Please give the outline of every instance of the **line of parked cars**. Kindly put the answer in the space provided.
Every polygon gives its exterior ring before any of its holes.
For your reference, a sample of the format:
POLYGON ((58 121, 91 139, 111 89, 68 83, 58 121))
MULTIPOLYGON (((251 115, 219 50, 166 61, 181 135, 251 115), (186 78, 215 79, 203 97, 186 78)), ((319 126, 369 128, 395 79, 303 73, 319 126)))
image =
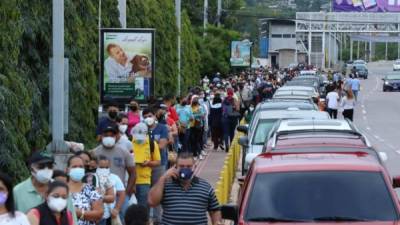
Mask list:
MULTIPOLYGON (((319 100, 320 90, 324 83, 319 74, 314 74, 310 80, 317 80, 317 86, 312 82, 304 82, 304 90, 300 90, 299 85, 286 85, 277 90, 273 98, 259 104, 255 109, 248 125, 240 125, 237 130, 246 134, 240 138, 239 143, 243 149, 241 186, 237 204, 223 205, 221 209, 223 218, 231 220, 240 225, 301 223, 306 224, 331 224, 336 223, 353 224, 400 224, 400 205, 394 189, 400 186, 400 177, 390 177, 384 163, 387 159, 387 155, 375 149, 368 140, 351 121, 330 119, 329 115, 323 111, 319 111, 315 103, 319 100)), ((292 81, 302 77, 301 74, 292 81)))

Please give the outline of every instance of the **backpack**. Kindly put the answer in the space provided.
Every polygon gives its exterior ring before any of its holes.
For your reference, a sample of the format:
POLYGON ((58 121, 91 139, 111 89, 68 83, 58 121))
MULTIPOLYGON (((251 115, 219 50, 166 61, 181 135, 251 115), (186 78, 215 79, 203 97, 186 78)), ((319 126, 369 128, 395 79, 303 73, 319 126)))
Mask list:
POLYGON ((151 130, 150 132, 149 130, 148 134, 150 142, 150 152, 153 153, 154 153, 154 149, 155 147, 154 142, 154 138, 151 130))

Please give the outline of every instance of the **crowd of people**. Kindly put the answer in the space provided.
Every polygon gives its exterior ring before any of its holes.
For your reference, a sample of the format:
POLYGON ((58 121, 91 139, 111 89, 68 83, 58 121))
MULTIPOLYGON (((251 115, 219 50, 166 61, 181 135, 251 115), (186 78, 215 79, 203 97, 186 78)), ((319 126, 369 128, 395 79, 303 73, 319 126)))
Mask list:
MULTIPOLYGON (((272 97, 276 89, 296 75, 297 71, 280 71, 261 68, 252 72, 246 71, 224 78, 218 73, 211 78, 204 77, 197 87, 190 88, 185 96, 166 95, 161 99, 150 98, 145 107, 134 101, 129 103, 129 110, 123 111, 120 105, 113 103, 108 104, 106 114, 99 119, 96 131, 98 146, 88 151, 76 151, 68 160, 66 170, 56 170, 53 156, 45 151, 37 151, 32 154, 27 163, 31 176, 15 186, 6 174, 0 173, 0 224, 9 225, 48 225, 52 224, 63 225, 116 225, 120 224, 133 225, 149 224, 150 219, 155 224, 175 225, 184 224, 207 224, 207 212, 214 225, 222 224, 219 204, 212 186, 205 180, 194 175, 197 160, 202 160, 211 151, 228 151, 233 139, 236 127, 245 115, 249 115, 257 104, 272 97)), ((344 79, 338 74, 334 74, 326 96, 326 109, 334 119, 340 107, 344 109, 343 115, 351 120, 360 84, 356 78, 344 79)))

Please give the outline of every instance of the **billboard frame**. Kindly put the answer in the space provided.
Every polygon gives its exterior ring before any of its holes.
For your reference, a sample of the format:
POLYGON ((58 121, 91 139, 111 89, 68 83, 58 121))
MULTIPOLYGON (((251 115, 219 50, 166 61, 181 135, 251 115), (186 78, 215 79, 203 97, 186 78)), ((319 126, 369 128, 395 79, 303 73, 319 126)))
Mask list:
POLYGON ((155 58, 156 50, 156 45, 155 41, 156 29, 152 28, 125 28, 127 29, 121 28, 100 28, 100 60, 99 80, 100 82, 99 86, 100 104, 106 104, 112 102, 123 105, 123 104, 127 104, 132 100, 133 100, 141 104, 147 103, 147 98, 141 99, 136 99, 132 96, 128 97, 120 97, 116 96, 115 98, 111 97, 106 99, 104 93, 105 84, 104 81, 104 62, 105 58, 104 51, 105 44, 104 35, 107 33, 148 33, 152 35, 151 39, 151 70, 152 68, 151 77, 149 83, 149 97, 154 96, 155 88, 155 84, 156 76, 155 78, 156 62, 156 56, 155 58))
POLYGON ((233 68, 251 68, 252 64, 253 47, 253 42, 250 41, 246 39, 245 40, 239 41, 234 40, 230 42, 230 47, 229 45, 230 51, 230 55, 229 59, 230 67, 233 68), (232 43, 235 42, 248 42, 250 46, 250 53, 249 51, 250 55, 249 55, 250 57, 250 62, 248 66, 238 66, 232 65, 231 61, 232 51, 232 43))

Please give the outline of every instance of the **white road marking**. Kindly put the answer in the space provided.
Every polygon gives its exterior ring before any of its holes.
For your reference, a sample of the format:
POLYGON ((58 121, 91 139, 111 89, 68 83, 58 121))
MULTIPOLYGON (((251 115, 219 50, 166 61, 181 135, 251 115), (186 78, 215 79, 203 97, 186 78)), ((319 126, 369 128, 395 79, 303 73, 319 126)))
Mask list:
POLYGON ((362 119, 367 120, 367 117, 365 116, 362 117, 364 118, 362 119))
POLYGON ((364 114, 367 114, 366 110, 362 110, 363 115, 364 114))
POLYGON ((363 105, 361 105, 362 108, 366 108, 365 107, 364 103, 363 105))
POLYGON ((370 127, 366 127, 367 130, 371 130, 371 128, 370 127))
POLYGON ((400 154, 400 150, 397 150, 396 153, 400 154))

